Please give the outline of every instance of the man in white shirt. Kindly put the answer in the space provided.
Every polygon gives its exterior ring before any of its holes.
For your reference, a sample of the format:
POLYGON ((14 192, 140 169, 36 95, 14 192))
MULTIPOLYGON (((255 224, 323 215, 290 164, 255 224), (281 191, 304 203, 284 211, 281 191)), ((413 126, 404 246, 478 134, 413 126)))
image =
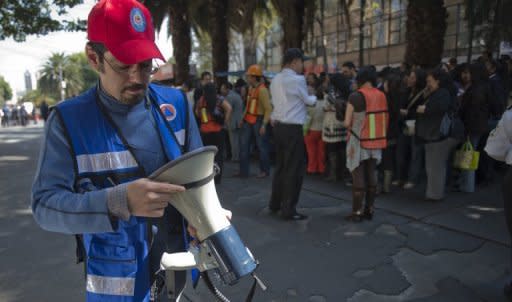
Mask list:
POLYGON ((303 132, 303 125, 306 120, 307 114, 306 106, 315 106, 316 98, 313 92, 309 93, 303 73, 304 56, 301 50, 297 48, 290 48, 285 53, 283 59, 283 69, 272 81, 270 87, 274 109, 272 113, 271 118, 274 127, 273 131, 276 151, 276 167, 273 180, 272 193, 269 205, 269 210, 275 213, 280 210, 282 218, 286 220, 302 220, 308 217, 296 211, 305 171, 305 150, 303 132))

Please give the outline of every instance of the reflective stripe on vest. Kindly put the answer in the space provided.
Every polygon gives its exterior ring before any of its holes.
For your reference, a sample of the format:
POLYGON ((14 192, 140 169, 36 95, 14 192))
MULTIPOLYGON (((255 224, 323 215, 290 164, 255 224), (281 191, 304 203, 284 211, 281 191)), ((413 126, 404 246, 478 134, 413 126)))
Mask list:
MULTIPOLYGON (((117 220, 117 230, 107 233, 83 234, 83 241, 87 259, 87 275, 86 292, 87 301, 116 301, 130 302, 149 301, 150 286, 149 247, 149 227, 146 218, 131 216, 129 221, 117 220)), ((81 192, 104 189, 115 184, 100 181, 106 176, 124 183, 146 175, 141 175, 137 162, 114 128, 100 110, 98 105, 96 87, 72 100, 60 103, 56 109, 60 116, 69 138, 69 142, 75 155, 75 163, 77 168, 76 191, 81 192)), ((186 102, 179 91, 166 87, 161 87, 151 84, 149 91, 157 105, 151 105, 154 118, 168 159, 172 160, 181 154, 180 146, 184 143, 186 136, 186 102), (169 132, 170 127, 175 137, 169 132)), ((182 243, 181 235, 176 238, 182 243)))
POLYGON ((366 107, 366 112, 364 124, 358 139, 360 140, 361 146, 366 149, 385 149, 387 146, 387 132, 389 117, 386 97, 381 91, 375 88, 362 88, 358 91, 364 96, 366 107))
POLYGON ((86 290, 91 293, 108 295, 125 296, 133 296, 135 289, 135 278, 125 277, 127 278, 119 277, 110 277, 98 276, 87 274, 87 281, 86 290))
POLYGON ((196 112, 196 113, 200 119, 201 123, 204 124, 208 124, 209 122, 213 120, 213 119, 210 113, 208 112, 206 102, 204 98, 204 96, 202 96, 199 101, 198 106, 198 108, 199 112, 196 112))
POLYGON ((78 169, 79 174, 88 173, 102 172, 110 170, 122 170, 132 168, 137 168, 137 164, 131 153, 127 150, 123 151, 109 152, 94 154, 87 154, 77 155, 76 158, 78 169))

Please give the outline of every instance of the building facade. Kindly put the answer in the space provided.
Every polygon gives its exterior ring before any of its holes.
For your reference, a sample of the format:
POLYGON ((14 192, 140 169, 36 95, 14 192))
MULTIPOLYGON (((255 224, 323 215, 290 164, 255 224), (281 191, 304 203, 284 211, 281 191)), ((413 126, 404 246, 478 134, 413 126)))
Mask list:
MULTIPOLYGON (((349 14, 348 19, 343 11, 339 0, 323 0, 325 5, 323 12, 318 7, 313 28, 309 29, 303 43, 303 50, 314 59, 306 64, 307 70, 319 72, 323 70, 325 56, 330 72, 338 70, 345 61, 352 61, 358 65, 359 59, 361 1, 357 0, 348 8, 349 14)), ((366 0, 363 16, 363 60, 365 65, 371 64, 376 66, 397 65, 403 61, 406 47, 406 13, 408 0, 366 0)), ((460 62, 466 59, 468 47, 468 30, 467 23, 464 18, 465 12, 464 0, 445 0, 445 5, 448 13, 443 56, 447 58, 457 56, 460 62)), ((278 70, 280 66, 281 53, 279 43, 275 43, 276 37, 279 37, 279 27, 266 38, 266 52, 265 63, 268 70, 278 70)), ((483 50, 479 45, 479 41, 474 41, 473 53, 478 54, 483 50)))

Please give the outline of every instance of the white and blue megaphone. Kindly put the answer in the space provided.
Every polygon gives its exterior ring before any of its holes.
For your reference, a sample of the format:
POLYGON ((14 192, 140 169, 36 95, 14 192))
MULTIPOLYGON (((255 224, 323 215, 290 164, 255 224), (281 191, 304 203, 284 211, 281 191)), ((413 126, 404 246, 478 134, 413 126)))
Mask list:
POLYGON ((224 283, 231 285, 235 283, 241 278, 253 272, 257 266, 257 262, 249 250, 244 244, 233 226, 227 218, 225 210, 221 207, 213 180, 216 172, 214 168, 214 157, 218 148, 211 146, 200 148, 188 153, 169 163, 152 174, 150 178, 157 181, 181 185, 187 189, 183 192, 175 193, 170 203, 184 216, 188 223, 197 229, 197 239, 199 244, 190 248, 188 252, 174 253, 164 253, 161 259, 161 269, 168 271, 178 271, 196 268, 203 272, 213 269, 217 271, 224 283))

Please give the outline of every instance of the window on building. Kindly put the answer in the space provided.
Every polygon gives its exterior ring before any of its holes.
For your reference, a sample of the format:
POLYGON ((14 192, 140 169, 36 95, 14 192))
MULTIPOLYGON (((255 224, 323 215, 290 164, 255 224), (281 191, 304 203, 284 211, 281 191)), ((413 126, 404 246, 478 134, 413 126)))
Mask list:
POLYGON ((336 55, 338 51, 337 50, 337 45, 338 35, 335 33, 331 33, 326 36, 327 40, 326 41, 326 46, 327 56, 331 57, 336 55))
POLYGON ((338 38, 338 44, 337 53, 343 53, 347 52, 347 45, 348 35, 348 31, 343 31, 339 33, 338 38))
POLYGON ((401 26, 403 26, 402 21, 400 16, 395 16, 391 18, 390 23, 390 31, 389 44, 393 45, 395 44, 399 44, 401 40, 401 26))
MULTIPOLYGON (((324 10, 325 8, 324 15, 325 16, 327 17, 336 15, 338 12, 339 4, 340 6, 339 0, 324 0, 325 5, 324 10)), ((318 7, 320 8, 319 4, 318 7)))

